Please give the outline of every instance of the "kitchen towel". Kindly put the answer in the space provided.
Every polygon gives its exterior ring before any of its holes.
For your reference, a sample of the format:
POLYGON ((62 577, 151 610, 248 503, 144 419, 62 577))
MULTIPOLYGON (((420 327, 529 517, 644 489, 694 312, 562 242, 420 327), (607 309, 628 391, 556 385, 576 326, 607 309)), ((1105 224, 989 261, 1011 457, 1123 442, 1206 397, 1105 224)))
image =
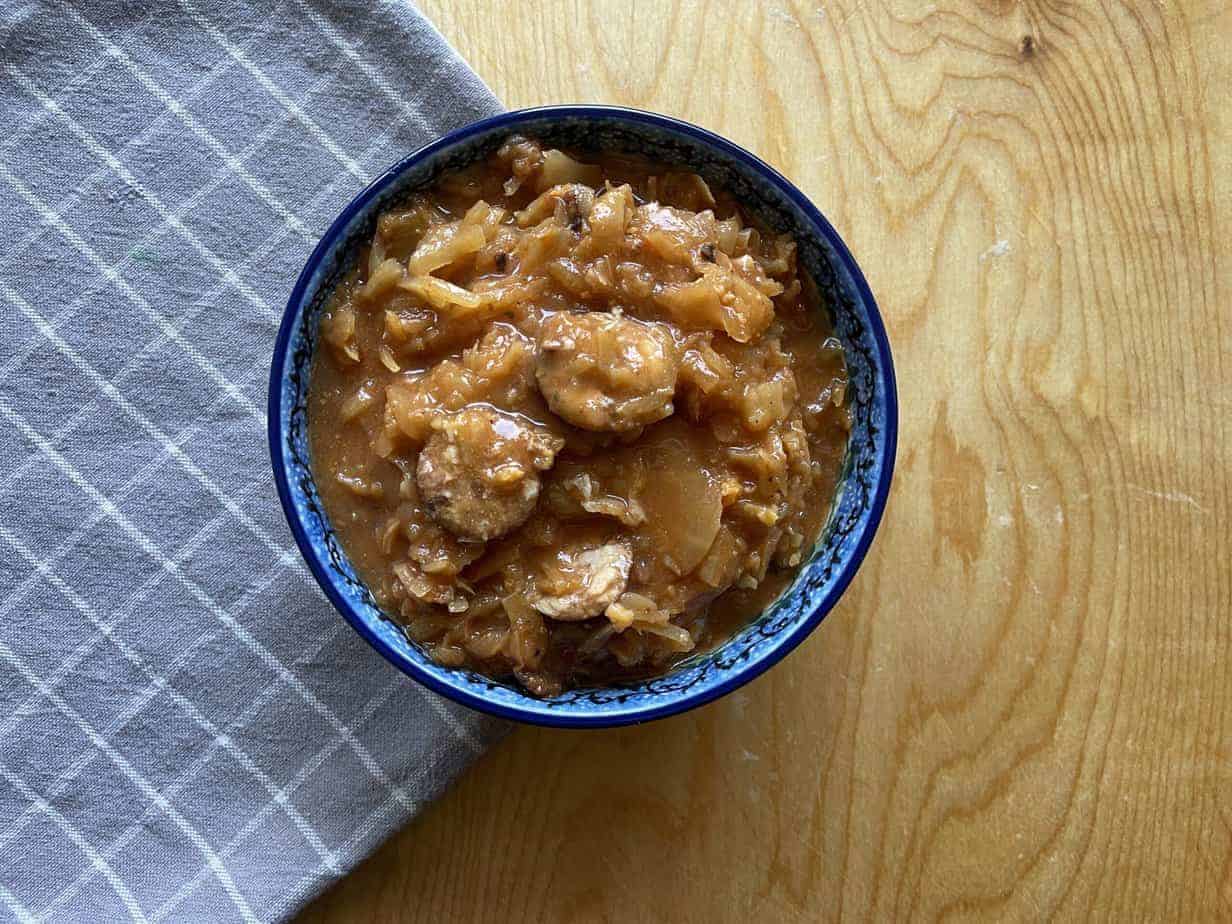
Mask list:
POLYGON ((420 14, 402 0, 165 0, 152 4, 122 0, 10 0, 0 6, 0 749, 0 919, 74 921, 267 921, 287 918, 404 823, 504 731, 504 726, 429 694, 388 665, 330 608, 295 551, 271 481, 265 433, 265 396, 272 345, 285 300, 312 246, 345 203, 385 167, 445 131, 499 110, 497 100, 420 14))

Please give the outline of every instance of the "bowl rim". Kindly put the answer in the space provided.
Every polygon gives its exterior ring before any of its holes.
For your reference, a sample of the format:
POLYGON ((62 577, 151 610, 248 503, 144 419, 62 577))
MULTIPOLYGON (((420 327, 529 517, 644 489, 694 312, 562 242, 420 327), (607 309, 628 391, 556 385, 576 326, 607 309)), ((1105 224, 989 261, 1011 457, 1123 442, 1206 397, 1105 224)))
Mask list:
POLYGON ((780 172, 753 153, 714 132, 675 117, 628 107, 593 104, 561 104, 511 110, 466 124, 413 151, 379 174, 340 211, 313 249, 295 283, 282 316, 273 349, 268 388, 267 433, 275 485, 289 527, 302 557, 327 598, 353 629, 394 666, 430 690, 474 710, 503 719, 541 726, 573 728, 600 728, 642 723, 678 714, 710 702, 750 682, 782 660, 815 630, 846 590, 866 556, 883 517, 896 461, 898 418, 896 378, 889 343, 879 307, 862 272, 840 235, 810 199, 780 172), (715 685, 663 698, 664 702, 612 710, 558 711, 490 700, 470 689, 435 677, 384 640, 339 590, 310 539, 292 501, 282 438, 283 421, 281 404, 288 348, 303 305, 305 292, 318 266, 368 203, 416 164, 476 135, 546 118, 603 119, 653 126, 682 135, 711 148, 764 178, 786 196, 836 253, 865 308, 870 331, 880 363, 885 394, 884 445, 881 470, 865 524, 852 551, 824 597, 809 614, 783 633, 783 639, 772 649, 738 667, 715 685))

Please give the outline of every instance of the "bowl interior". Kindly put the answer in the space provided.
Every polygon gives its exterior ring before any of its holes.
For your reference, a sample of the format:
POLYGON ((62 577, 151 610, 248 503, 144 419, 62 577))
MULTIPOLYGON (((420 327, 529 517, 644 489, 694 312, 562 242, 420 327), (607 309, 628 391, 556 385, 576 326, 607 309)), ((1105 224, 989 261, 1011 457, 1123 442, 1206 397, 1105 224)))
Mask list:
POLYGON ((862 560, 881 516, 893 467, 897 420, 893 372, 884 330, 869 288, 840 238, 804 196, 773 170, 735 145, 696 127, 648 113, 601 107, 555 107, 508 113, 466 127, 419 151, 385 173, 347 207, 316 248, 294 290, 277 341, 271 374, 270 435, 276 482, 296 540, 326 593, 359 632, 396 665, 435 690, 469 706, 515 720, 567 726, 615 725, 661 717, 709 701, 761 673, 802 640, 834 605, 862 560), (379 610, 368 588, 359 580, 327 519, 309 465, 307 398, 320 312, 335 282, 349 269, 359 246, 371 238, 378 216, 446 173, 487 156, 515 131, 551 144, 576 149, 632 152, 691 169, 731 191, 766 224, 796 237, 800 262, 816 282, 846 352, 853 426, 845 465, 827 526, 792 584, 760 616, 721 647, 688 659, 666 676, 621 686, 575 689, 549 700, 536 699, 509 685, 467 670, 440 668, 379 610))

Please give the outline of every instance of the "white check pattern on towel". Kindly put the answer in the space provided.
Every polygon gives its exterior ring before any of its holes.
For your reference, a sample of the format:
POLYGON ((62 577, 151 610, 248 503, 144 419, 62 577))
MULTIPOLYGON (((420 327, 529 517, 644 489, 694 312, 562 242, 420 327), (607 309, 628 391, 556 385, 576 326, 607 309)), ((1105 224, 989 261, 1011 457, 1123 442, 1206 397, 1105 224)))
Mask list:
POLYGON ((169 1, 156 4, 17 0, 0 8, 0 301, 6 314, 0 341, 0 920, 284 920, 429 801, 505 728, 421 690, 374 654, 325 602, 293 547, 268 473, 264 400, 272 344, 285 299, 312 246, 344 203, 392 161, 449 129, 500 109, 496 100, 426 21, 402 0, 169 1))

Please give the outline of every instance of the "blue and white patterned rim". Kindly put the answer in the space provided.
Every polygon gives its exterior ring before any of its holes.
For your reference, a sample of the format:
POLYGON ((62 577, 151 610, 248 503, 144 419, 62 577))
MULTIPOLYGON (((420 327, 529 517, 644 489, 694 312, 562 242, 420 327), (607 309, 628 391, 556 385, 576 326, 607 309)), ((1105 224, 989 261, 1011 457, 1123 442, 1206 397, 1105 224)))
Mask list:
POLYGON ((276 340, 270 374, 268 430, 275 483, 291 529, 309 567, 330 600, 362 636, 397 667, 435 691, 465 705, 510 720, 565 727, 605 727, 653 720, 699 706, 743 685, 782 659, 818 625, 848 586, 870 546, 885 507, 893 472, 897 439, 897 396, 890 350, 881 317, 865 279, 836 230, 795 186, 753 154, 702 128, 658 114, 607 106, 555 106, 509 112, 468 125, 413 153, 382 174, 344 209, 313 251, 292 292, 276 340), (484 157, 515 131, 566 147, 630 151, 689 167, 730 190, 762 220, 797 237, 800 261, 819 286, 847 355, 853 425, 843 476, 826 529, 790 587, 764 613, 720 648, 687 660, 666 676, 627 685, 571 690, 553 699, 539 700, 510 685, 469 671, 440 667, 377 607, 371 593, 356 575, 325 514, 310 472, 307 437, 307 392, 320 310, 334 282, 350 267, 358 242, 370 240, 378 215, 444 173, 484 157))

